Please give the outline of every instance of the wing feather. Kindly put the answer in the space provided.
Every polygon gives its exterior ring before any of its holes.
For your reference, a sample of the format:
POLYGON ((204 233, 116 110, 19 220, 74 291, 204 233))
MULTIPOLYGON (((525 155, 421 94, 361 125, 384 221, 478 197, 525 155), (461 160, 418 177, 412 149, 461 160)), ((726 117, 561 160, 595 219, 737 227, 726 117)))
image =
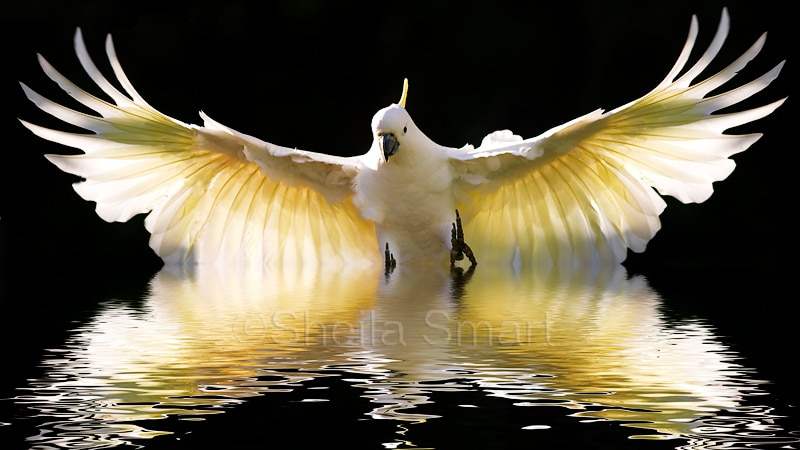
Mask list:
POLYGON ((748 148, 760 138, 760 134, 730 135, 724 131, 766 117, 783 103, 784 99, 743 111, 716 113, 759 93, 779 75, 783 62, 758 78, 719 94, 709 95, 729 81, 759 53, 765 42, 764 34, 743 54, 721 71, 701 81, 694 82, 718 54, 728 34, 730 21, 724 9, 719 26, 710 45, 694 65, 681 74, 691 54, 698 32, 697 18, 693 16, 688 38, 677 61, 664 80, 645 96, 606 113, 597 111, 550 130, 535 138, 523 140, 507 130, 490 134, 479 148, 468 147, 452 152, 451 161, 460 181, 457 187, 457 201, 469 239, 485 252, 484 258, 543 266, 599 264, 624 261, 628 249, 641 253, 660 227, 659 216, 667 205, 659 194, 672 196, 683 202, 703 202, 713 193, 713 182, 725 179, 736 166, 729 157, 748 148))
POLYGON ((74 110, 49 100, 22 83, 22 88, 28 98, 42 110, 63 121, 92 132, 84 134, 48 129, 22 120, 24 125, 40 137, 82 150, 79 155, 45 155, 60 169, 84 178, 73 187, 84 199, 96 202, 98 215, 106 221, 126 221, 138 214, 146 213, 145 226, 151 234, 150 245, 168 264, 202 263, 281 264, 321 264, 359 261, 374 262, 378 257, 374 225, 360 217, 352 202, 351 180, 358 169, 357 160, 280 147, 237 132, 214 121, 201 112, 205 126, 190 125, 164 115, 153 108, 136 92, 119 64, 110 35, 106 41, 106 51, 116 78, 125 91, 121 92, 100 72, 87 51, 81 32, 76 30, 75 49, 82 66, 95 83, 113 102, 98 98, 69 81, 40 55, 39 60, 44 72, 73 99, 97 113, 93 115, 74 110))

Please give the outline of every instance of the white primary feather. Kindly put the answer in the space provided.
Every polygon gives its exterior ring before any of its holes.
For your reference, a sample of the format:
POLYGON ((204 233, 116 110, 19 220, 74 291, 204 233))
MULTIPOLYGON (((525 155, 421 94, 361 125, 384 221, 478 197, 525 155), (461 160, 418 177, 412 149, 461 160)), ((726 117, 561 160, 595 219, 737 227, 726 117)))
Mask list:
POLYGON ((760 91, 779 75, 783 62, 764 75, 739 87, 708 97, 709 93, 734 77, 762 49, 764 35, 743 55, 716 75, 692 84, 717 54, 729 31, 728 13, 724 9, 719 27, 708 49, 690 69, 680 75, 689 58, 698 33, 697 17, 692 18, 689 36, 678 60, 665 79, 653 90, 639 99, 608 112, 599 110, 552 129, 537 137, 500 146, 493 140, 477 148, 468 147, 452 153, 456 170, 462 181, 457 188, 458 203, 475 252, 500 261, 516 260, 539 267, 570 266, 624 261, 628 248, 640 253, 660 227, 659 215, 667 205, 657 193, 673 196, 683 202, 703 202, 713 193, 712 183, 726 178, 735 166, 729 156, 749 148, 761 134, 735 135, 723 134, 726 130, 766 116, 783 103, 784 99, 751 110, 711 115, 716 111, 739 102, 760 91))
POLYGON ((137 214, 148 214, 144 224, 151 233, 151 247, 169 264, 204 263, 229 264, 299 265, 380 263, 386 243, 401 264, 432 264, 447 262, 455 210, 460 210, 468 243, 480 261, 538 267, 594 266, 624 261, 628 249, 641 252, 660 227, 659 215, 666 205, 660 195, 671 195, 683 202, 703 202, 714 192, 712 183, 726 178, 735 166, 730 156, 751 146, 761 135, 726 135, 725 130, 762 118, 776 109, 783 100, 745 111, 713 114, 757 94, 779 75, 783 62, 759 78, 718 94, 708 95, 728 82, 763 48, 764 36, 726 68, 704 80, 695 81, 717 55, 730 29, 727 10, 707 51, 685 72, 698 32, 697 18, 692 18, 689 36, 677 61, 664 80, 643 97, 608 112, 595 111, 527 140, 505 129, 487 135, 479 147, 449 148, 434 143, 414 123, 405 108, 407 84, 400 102, 380 110, 373 118, 374 145, 362 156, 345 158, 278 146, 235 131, 200 112, 204 126, 184 123, 158 112, 137 93, 121 68, 109 35, 105 49, 122 92, 103 76, 88 54, 79 29, 75 36, 75 48, 83 68, 111 102, 101 99, 74 85, 40 56, 40 64, 47 75, 78 102, 98 113, 95 117, 52 102, 23 84, 25 95, 43 111, 93 133, 70 133, 21 122, 40 137, 82 150, 81 155, 46 155, 60 169, 85 178, 74 187, 84 199, 96 202, 98 215, 108 221, 125 221, 137 214), (386 152, 387 135, 398 144, 396 152, 386 152))
POLYGON ((40 56, 40 62, 46 74, 75 99, 98 113, 97 117, 74 111, 48 100, 23 84, 26 96, 43 110, 65 121, 95 133, 78 134, 48 129, 23 121, 24 125, 42 138, 84 150, 82 155, 47 155, 48 159, 63 170, 85 178, 74 187, 84 199, 96 202, 98 215, 108 221, 126 221, 136 214, 147 213, 145 224, 151 234, 151 246, 167 263, 246 263, 281 264, 374 261, 376 244, 369 242, 375 226, 359 217, 352 204, 349 182, 355 172, 355 160, 299 151, 272 145, 227 128, 202 114, 207 126, 189 125, 162 114, 147 104, 133 88, 122 71, 109 36, 106 47, 114 72, 130 98, 118 91, 100 73, 90 59, 79 29, 75 36, 75 47, 82 65, 92 79, 115 103, 110 103, 89 94, 68 81, 40 56))

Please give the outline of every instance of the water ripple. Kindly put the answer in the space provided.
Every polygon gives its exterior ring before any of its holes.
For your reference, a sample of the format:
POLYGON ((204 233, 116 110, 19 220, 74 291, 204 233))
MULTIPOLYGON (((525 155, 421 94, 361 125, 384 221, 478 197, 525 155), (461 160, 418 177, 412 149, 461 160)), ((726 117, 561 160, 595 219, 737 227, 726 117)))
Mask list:
MULTIPOLYGON (((452 290, 451 279, 430 274, 400 274, 387 281, 373 274, 319 274, 290 282, 266 274, 241 276, 213 273, 189 276, 162 271, 151 282, 148 297, 137 303, 109 299, 87 322, 75 328, 62 346, 48 350, 41 363, 41 376, 20 387, 12 401, 28 412, 7 422, 12 427, 22 419, 37 421, 37 433, 26 438, 30 447, 97 448, 136 444, 172 433, 166 417, 201 420, 230 411, 255 398, 296 393, 292 400, 312 406, 336 402, 346 393, 369 402, 362 414, 370 420, 391 420, 401 424, 408 445, 415 425, 448 417, 447 398, 461 408, 487 408, 499 401, 520 415, 543 408, 558 409, 578 426, 599 421, 618 423, 633 439, 680 440, 683 448, 735 448, 758 444, 787 445, 799 442, 796 435, 782 426, 786 420, 760 401, 769 397, 763 381, 699 318, 668 322, 659 311, 662 301, 641 277, 628 278, 622 273, 561 278, 550 275, 522 277, 481 271, 461 289, 452 290), (348 385, 348 391, 333 390, 334 381, 348 385)), ((551 430, 552 423, 529 423, 518 430, 551 430)), ((396 438, 385 440, 399 447, 396 438)))

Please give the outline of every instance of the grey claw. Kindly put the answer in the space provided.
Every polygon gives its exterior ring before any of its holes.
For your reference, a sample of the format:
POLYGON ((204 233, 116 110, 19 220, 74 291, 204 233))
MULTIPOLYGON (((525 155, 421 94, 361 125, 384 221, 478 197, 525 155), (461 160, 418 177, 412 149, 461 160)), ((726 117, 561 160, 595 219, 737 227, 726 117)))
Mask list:
POLYGON ((461 219, 458 211, 456 208, 456 221, 452 224, 451 235, 451 251, 450 255, 451 267, 453 267, 456 261, 462 261, 465 254, 470 262, 470 269, 477 264, 477 262, 471 249, 465 241, 461 219))
POLYGON ((393 255, 389 249, 389 244, 387 241, 385 249, 385 272, 388 276, 396 267, 396 261, 393 255))

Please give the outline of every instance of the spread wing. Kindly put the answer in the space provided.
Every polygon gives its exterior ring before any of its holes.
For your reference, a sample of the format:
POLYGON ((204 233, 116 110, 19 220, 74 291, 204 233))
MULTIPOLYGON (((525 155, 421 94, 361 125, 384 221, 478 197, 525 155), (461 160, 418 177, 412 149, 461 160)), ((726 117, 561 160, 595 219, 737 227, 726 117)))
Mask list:
POLYGON ((708 49, 692 67, 679 76, 688 60, 698 32, 697 19, 693 16, 688 39, 678 60, 663 82, 645 96, 609 112, 598 110, 525 141, 509 131, 496 132, 486 137, 479 148, 468 147, 451 152, 451 160, 459 180, 456 190, 458 205, 470 245, 477 255, 491 259, 545 267, 556 265, 582 265, 624 261, 628 248, 640 253, 660 227, 659 215, 667 205, 659 195, 671 195, 683 202, 703 202, 713 193, 712 183, 726 178, 735 167, 729 157, 748 148, 761 134, 734 135, 724 134, 725 130, 762 118, 776 109, 784 100, 749 110, 711 114, 746 99, 765 88, 779 74, 783 63, 757 79, 719 94, 707 95, 734 77, 763 47, 765 34, 740 57, 718 74, 691 84, 717 54, 727 36, 729 25, 728 13, 724 9, 719 27, 708 49))
POLYGON ((63 170, 86 179, 75 184, 75 189, 84 199, 96 202, 98 215, 106 221, 125 221, 137 214, 148 213, 144 224, 151 235, 150 246, 168 263, 239 263, 290 264, 302 261, 305 265, 328 261, 360 261, 378 257, 373 224, 360 217, 352 203, 351 182, 359 167, 357 159, 337 157, 276 146, 235 131, 212 120, 201 112, 205 126, 186 124, 158 112, 135 91, 118 62, 110 36, 106 42, 106 50, 116 77, 126 94, 119 91, 101 74, 89 56, 79 29, 75 36, 75 48, 82 66, 101 90, 112 99, 113 103, 97 98, 71 83, 39 55, 43 71, 74 99, 96 112, 98 116, 78 112, 48 100, 22 84, 27 97, 44 111, 68 123, 93 132, 89 134, 78 134, 44 128, 24 121, 24 125, 40 137, 82 150, 80 155, 47 155, 48 159, 63 170))

